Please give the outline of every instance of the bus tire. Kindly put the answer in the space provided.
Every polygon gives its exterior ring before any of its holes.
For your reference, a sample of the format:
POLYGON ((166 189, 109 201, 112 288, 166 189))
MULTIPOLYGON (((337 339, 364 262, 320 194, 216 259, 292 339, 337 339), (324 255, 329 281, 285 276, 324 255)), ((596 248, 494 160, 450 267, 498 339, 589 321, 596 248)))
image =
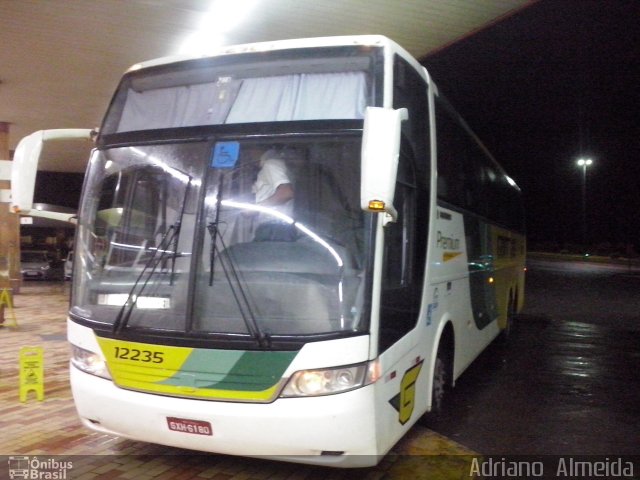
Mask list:
POLYGON ((506 315, 507 316, 505 328, 502 329, 499 336, 501 343, 506 344, 509 340, 512 334, 513 324, 514 318, 516 313, 517 297, 510 293, 506 315))
POLYGON ((452 383, 452 352, 450 347, 446 343, 441 341, 438 347, 434 368, 431 397, 431 408, 429 416, 432 418, 437 418, 442 416, 445 409, 446 402, 448 398, 452 383))

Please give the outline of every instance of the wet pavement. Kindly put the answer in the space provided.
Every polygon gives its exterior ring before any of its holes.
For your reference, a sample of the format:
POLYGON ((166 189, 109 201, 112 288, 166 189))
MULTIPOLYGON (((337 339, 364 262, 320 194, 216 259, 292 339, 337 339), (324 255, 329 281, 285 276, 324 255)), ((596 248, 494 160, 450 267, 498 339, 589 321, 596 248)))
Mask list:
POLYGON ((640 325, 640 272, 625 267, 531 261, 529 267, 525 310, 516 320, 512 334, 507 345, 494 344, 460 377, 443 418, 437 421, 427 420, 424 425, 477 451, 491 455, 640 455, 640 325))

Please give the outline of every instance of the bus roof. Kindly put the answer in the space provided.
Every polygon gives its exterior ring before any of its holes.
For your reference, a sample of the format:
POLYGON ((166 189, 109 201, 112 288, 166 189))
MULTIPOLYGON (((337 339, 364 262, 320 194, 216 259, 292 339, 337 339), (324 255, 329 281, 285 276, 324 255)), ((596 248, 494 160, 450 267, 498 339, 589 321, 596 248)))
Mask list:
POLYGON ((150 67, 197 59, 201 59, 236 54, 306 48, 348 46, 366 46, 387 47, 406 58, 413 58, 410 54, 394 41, 382 35, 356 35, 352 36, 341 36, 293 39, 214 47, 207 54, 187 55, 176 55, 158 58, 135 64, 126 71, 129 72, 150 67))

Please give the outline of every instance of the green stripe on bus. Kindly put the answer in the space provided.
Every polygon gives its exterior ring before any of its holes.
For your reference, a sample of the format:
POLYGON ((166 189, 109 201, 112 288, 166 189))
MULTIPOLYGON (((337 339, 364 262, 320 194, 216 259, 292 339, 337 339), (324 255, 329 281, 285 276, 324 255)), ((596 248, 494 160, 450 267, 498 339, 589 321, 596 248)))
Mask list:
POLYGON ((198 398, 263 402, 272 400, 278 391, 282 376, 298 352, 256 351, 245 351, 197 348, 149 344, 97 337, 115 383, 123 388, 154 393, 173 395, 188 398, 198 398))
POLYGON ((238 391, 260 391, 268 389, 277 384, 297 353, 298 352, 278 352, 268 351, 264 352, 194 349, 179 371, 170 378, 159 383, 167 385, 187 386, 195 380, 197 388, 238 391))

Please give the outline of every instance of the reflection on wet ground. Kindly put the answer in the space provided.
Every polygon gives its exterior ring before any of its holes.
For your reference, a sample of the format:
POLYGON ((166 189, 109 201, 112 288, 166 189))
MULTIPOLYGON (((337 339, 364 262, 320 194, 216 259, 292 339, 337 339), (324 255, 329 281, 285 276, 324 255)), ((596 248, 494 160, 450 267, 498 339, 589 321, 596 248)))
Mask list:
POLYGON ((640 390, 640 313, 637 308, 640 283, 614 272, 598 269, 592 271, 560 269, 556 266, 536 268, 535 264, 528 272, 527 307, 516 320, 512 335, 507 345, 493 344, 459 379, 445 417, 437 421, 426 421, 426 426, 485 454, 631 455, 640 453, 640 404, 637 395, 640 390))

